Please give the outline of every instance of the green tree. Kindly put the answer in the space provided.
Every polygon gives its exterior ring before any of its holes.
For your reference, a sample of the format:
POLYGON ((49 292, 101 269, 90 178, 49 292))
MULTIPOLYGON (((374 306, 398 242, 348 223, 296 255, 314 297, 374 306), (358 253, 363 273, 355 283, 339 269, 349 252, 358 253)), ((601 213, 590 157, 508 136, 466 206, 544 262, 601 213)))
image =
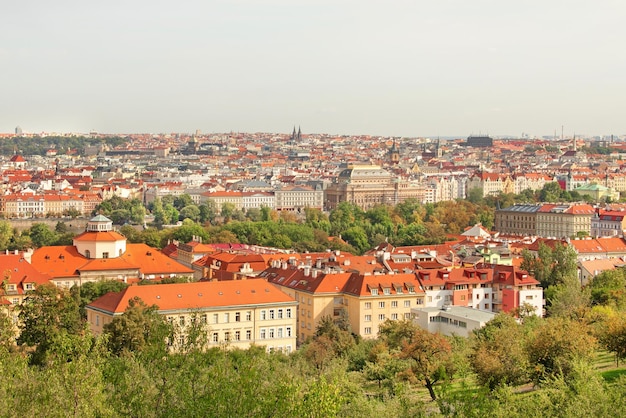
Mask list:
POLYGON ((597 341, 590 333, 586 325, 580 321, 559 317, 545 319, 534 331, 530 337, 528 348, 531 375, 535 382, 539 383, 550 377, 561 376, 568 378, 578 362, 590 362, 594 353, 597 341))
POLYGON ((193 200, 190 195, 185 193, 178 196, 174 198, 173 205, 176 209, 180 211, 185 207, 194 205, 194 204, 193 200))
POLYGON ((480 383, 492 390, 501 385, 517 385, 527 381, 529 365, 526 350, 526 334, 523 328, 512 316, 502 313, 497 315, 482 328, 473 332, 474 346, 471 363, 480 383))
POLYGON ((8 221, 0 220, 0 250, 5 250, 9 248, 9 245, 13 236, 13 230, 10 223, 8 221))
POLYGON ((156 305, 148 306, 140 299, 136 297, 128 301, 128 307, 122 315, 115 318, 104 326, 104 332, 108 337, 108 345, 112 353, 119 355, 125 352, 138 352, 151 353, 151 357, 160 353, 164 355, 167 351, 166 342, 167 338, 172 338, 173 332, 172 324, 168 323, 164 319, 158 312, 158 308, 156 305))
POLYGON ((55 232, 50 229, 47 224, 43 223, 34 223, 29 230, 29 235, 32 242, 35 247, 40 248, 38 247, 48 246, 53 244, 57 238, 55 232))
POLYGON ((18 344, 36 347, 31 359, 34 364, 44 364, 48 353, 55 339, 64 335, 82 335, 85 328, 81 318, 78 301, 69 292, 62 290, 51 284, 44 284, 38 286, 34 291, 30 292, 20 307, 19 317, 20 321, 20 335, 17 340, 18 344))
POLYGON ((75 286, 70 289, 70 293, 78 300, 81 313, 84 319, 86 318, 85 306, 102 296, 110 292, 118 292, 123 290, 129 285, 119 280, 101 280, 99 281, 87 282, 82 284, 81 286, 75 286))
POLYGON ((199 221, 200 219, 200 208, 196 205, 194 204, 183 207, 180 211, 180 216, 183 220, 185 219, 189 219, 195 222, 199 221))

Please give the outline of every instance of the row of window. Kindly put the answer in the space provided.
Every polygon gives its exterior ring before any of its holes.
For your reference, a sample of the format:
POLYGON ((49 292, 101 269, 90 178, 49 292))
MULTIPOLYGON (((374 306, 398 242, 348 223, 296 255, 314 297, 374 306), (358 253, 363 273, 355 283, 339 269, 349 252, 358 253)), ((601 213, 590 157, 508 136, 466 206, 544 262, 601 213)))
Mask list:
MULTIPOLYGON (((212 324, 225 323, 230 323, 232 318, 236 322, 242 322, 242 317, 247 322, 252 321, 252 311, 246 311, 242 316, 242 312, 235 312, 233 316, 231 312, 226 312, 221 314, 217 313, 212 314, 212 324)), ((260 313, 261 320, 291 318, 292 316, 292 308, 288 308, 284 309, 278 309, 262 310, 260 313)), ((208 323, 208 314, 201 314, 199 317, 201 323, 204 324, 208 323)), ((185 326, 187 320, 185 315, 181 315, 179 318, 179 326, 185 326)), ((167 317, 170 322, 174 321, 174 317, 167 317)), ((196 319, 196 317, 192 316, 191 320, 192 324, 196 319)))
MULTIPOLYGON (((391 320, 397 320, 399 319, 399 315, 397 313, 393 313, 389 316, 391 320)), ((372 320, 372 315, 368 314, 364 316, 365 323, 366 322, 371 322, 372 320)), ((384 314, 379 314, 378 316, 378 320, 381 321, 385 321, 386 319, 386 315, 384 314)), ((409 319, 411 318, 411 314, 409 313, 405 313, 404 315, 404 319, 409 319)))
MULTIPOLYGON (((378 304, 378 308, 383 309, 387 306, 385 301, 379 301, 378 304)), ((397 308, 400 306, 399 305, 398 301, 391 301, 390 304, 391 304, 391 308, 397 308)), ((364 309, 372 309, 372 303, 370 302, 365 302, 364 307, 364 309)), ((404 303, 404 307, 406 308, 410 308, 411 306, 411 301, 409 300, 405 300, 404 303)), ((424 303, 423 299, 419 298, 415 300, 417 305, 421 305, 424 303)))
POLYGON ((260 319, 263 320, 270 319, 268 320, 279 319, 288 318, 292 318, 292 308, 286 308, 285 310, 281 309, 277 309, 261 310, 260 315, 260 319))
POLYGON ((261 339, 286 338, 290 338, 292 335, 292 327, 287 327, 283 328, 279 327, 277 328, 268 328, 270 329, 262 328, 259 331, 259 338, 261 339))

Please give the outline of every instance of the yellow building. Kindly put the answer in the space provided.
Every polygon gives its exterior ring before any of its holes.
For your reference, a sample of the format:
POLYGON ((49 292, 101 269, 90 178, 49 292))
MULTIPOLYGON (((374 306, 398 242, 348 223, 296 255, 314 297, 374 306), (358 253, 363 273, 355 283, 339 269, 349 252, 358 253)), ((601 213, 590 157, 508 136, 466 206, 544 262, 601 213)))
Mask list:
POLYGON ((200 320, 206 327, 208 341, 210 345, 235 347, 245 349, 254 344, 264 346, 269 351, 279 351, 290 352, 296 348, 296 320, 297 302, 275 286, 264 280, 252 279, 247 280, 216 282, 206 282, 137 286, 131 286, 120 292, 107 294, 86 306, 88 324, 95 335, 101 334, 105 325, 124 313, 130 300, 137 297, 150 306, 154 305, 158 306, 158 312, 176 325, 177 333, 173 341, 174 347, 185 343, 186 331, 193 320, 200 320))
POLYGON ((348 321, 352 332, 366 338, 373 338, 377 336, 380 324, 387 320, 411 319, 411 308, 424 307, 424 293, 415 274, 383 274, 368 272, 359 273, 349 265, 344 265, 343 269, 304 267, 284 264, 280 267, 273 267, 263 272, 260 276, 277 285, 286 293, 298 301, 298 342, 302 343, 315 334, 317 326, 324 317, 348 321))

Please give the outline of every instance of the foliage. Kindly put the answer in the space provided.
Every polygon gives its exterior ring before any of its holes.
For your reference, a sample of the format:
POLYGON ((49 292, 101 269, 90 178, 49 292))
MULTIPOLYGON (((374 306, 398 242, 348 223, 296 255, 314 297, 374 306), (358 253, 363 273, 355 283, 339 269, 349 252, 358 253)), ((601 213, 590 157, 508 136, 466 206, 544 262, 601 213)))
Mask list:
POLYGON ((556 243, 553 248, 540 242, 537 256, 527 250, 523 250, 522 255, 523 260, 520 267, 529 272, 541 283, 542 287, 546 288, 550 286, 562 283, 568 278, 577 278, 577 264, 576 266, 577 255, 574 249, 570 246, 563 243, 556 243))
POLYGON ((577 362, 589 362, 593 354, 597 341, 590 333, 584 323, 571 319, 559 317, 545 319, 531 334, 528 346, 529 360, 532 366, 531 375, 534 381, 539 383, 551 378, 559 376, 567 379, 573 372, 577 362))
POLYGON ((81 319, 78 302, 69 292, 62 290, 51 284, 38 285, 34 291, 29 293, 20 307, 19 318, 20 335, 17 340, 17 344, 35 347, 31 360, 34 364, 44 364, 51 349, 56 339, 66 336, 82 335, 84 331, 84 325, 81 319))
POLYGON ((471 363, 480 384, 493 390, 502 385, 516 385, 526 382, 528 378, 529 364, 525 349, 526 341, 526 335, 522 326, 510 315, 500 313, 482 328, 473 333, 474 345, 471 363))
POLYGON ((171 337, 173 332, 171 324, 167 323, 159 313, 156 305, 148 306, 140 299, 136 297, 128 301, 128 306, 124 313, 120 316, 116 317, 110 322, 104 325, 104 331, 108 338, 109 348, 113 354, 119 355, 125 352, 133 352, 156 353, 166 353, 166 339, 171 337))

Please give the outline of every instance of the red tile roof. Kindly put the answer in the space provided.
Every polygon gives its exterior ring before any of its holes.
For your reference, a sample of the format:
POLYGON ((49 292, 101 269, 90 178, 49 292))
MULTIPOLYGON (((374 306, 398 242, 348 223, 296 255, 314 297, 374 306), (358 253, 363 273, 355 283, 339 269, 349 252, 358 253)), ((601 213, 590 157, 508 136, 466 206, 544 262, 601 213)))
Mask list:
POLYGON ((123 313, 128 306, 128 301, 137 296, 148 305, 157 305, 160 311, 171 311, 204 308, 246 305, 260 305, 276 303, 296 302, 293 298, 284 293, 277 287, 263 280, 257 279, 247 280, 216 282, 198 282, 190 283, 131 286, 120 292, 107 294, 91 303, 88 307, 111 313, 123 313))

